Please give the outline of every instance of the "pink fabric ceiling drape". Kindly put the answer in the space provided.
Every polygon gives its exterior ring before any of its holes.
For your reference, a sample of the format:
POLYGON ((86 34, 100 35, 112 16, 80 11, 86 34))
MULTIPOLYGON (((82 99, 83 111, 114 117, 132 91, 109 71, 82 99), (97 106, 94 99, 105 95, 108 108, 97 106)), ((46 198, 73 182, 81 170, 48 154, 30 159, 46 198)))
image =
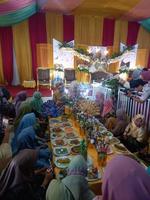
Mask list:
POLYGON ((136 44, 137 40, 138 33, 140 25, 136 22, 128 22, 128 28, 127 41, 127 45, 130 46, 136 44))
POLYGON ((109 19, 105 18, 103 24, 103 34, 102 45, 105 46, 113 46, 114 36, 115 21, 114 19, 109 19))
POLYGON ((63 40, 68 42, 72 40, 74 40, 74 16, 71 15, 67 16, 69 15, 64 15, 63 18, 63 40))
POLYGON ((29 27, 30 39, 32 54, 32 65, 33 73, 33 77, 35 80, 37 79, 36 74, 37 62, 36 45, 38 43, 47 43, 47 37, 46 28, 46 24, 45 13, 38 13, 29 18, 29 27))
POLYGON ((1 27, 0 30, 0 37, 2 52, 3 68, 3 69, 5 80, 10 85, 12 81, 13 75, 13 39, 12 28, 10 27, 1 27))

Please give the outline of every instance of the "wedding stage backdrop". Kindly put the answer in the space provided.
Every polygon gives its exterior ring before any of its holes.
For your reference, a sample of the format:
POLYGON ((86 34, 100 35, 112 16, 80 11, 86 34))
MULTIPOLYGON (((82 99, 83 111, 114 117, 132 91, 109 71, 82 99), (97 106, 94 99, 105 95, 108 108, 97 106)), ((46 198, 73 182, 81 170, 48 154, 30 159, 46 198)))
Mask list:
POLYGON ((130 45, 138 44, 137 60, 136 64, 146 67, 146 66, 150 67, 150 59, 149 55, 150 43, 150 33, 145 30, 139 23, 104 18, 99 16, 84 16, 80 15, 78 16, 66 15, 50 13, 37 13, 28 19, 24 21, 13 26, 5 27, 0 27, 0 83, 7 83, 11 85, 13 79, 13 84, 17 85, 19 80, 21 85, 24 80, 29 80, 36 79, 37 58, 39 55, 37 51, 37 44, 41 45, 46 44, 52 45, 53 39, 54 38, 59 41, 69 41, 74 40, 76 46, 107 46, 110 52, 118 52, 120 42, 121 42, 129 46, 130 45))

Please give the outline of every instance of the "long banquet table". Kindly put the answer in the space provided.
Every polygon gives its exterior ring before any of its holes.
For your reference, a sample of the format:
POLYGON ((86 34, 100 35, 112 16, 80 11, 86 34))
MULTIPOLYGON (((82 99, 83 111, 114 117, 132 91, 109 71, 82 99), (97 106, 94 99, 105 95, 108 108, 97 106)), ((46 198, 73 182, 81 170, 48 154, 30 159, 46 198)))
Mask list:
MULTIPOLYGON (((105 168, 100 166, 99 166, 97 158, 98 156, 96 149, 94 145, 90 144, 89 146, 88 144, 88 155, 92 158, 94 167, 98 167, 97 168, 99 171, 101 175, 102 176, 104 172, 105 168)), ((101 191, 102 179, 99 179, 95 181, 90 181, 89 184, 89 186, 93 192, 97 195, 101 195, 101 191)), ((75 131, 78 135, 79 138, 85 138, 85 134, 83 130, 84 129, 81 129, 78 122, 73 119, 69 119, 69 121, 72 125, 72 127, 73 127, 75 131)), ((113 152, 113 153, 109 155, 107 155, 107 163, 116 155, 118 154, 112 146, 113 152)), ((58 175, 60 171, 60 168, 56 167, 55 168, 55 174, 58 175)), ((52 150, 54 147, 51 141, 49 145, 52 150)), ((51 118, 48 120, 56 119, 61 120, 60 116, 59 118, 51 118)), ((53 157, 53 162, 55 159, 55 154, 53 157)), ((131 154, 128 150, 127 153, 131 154)))

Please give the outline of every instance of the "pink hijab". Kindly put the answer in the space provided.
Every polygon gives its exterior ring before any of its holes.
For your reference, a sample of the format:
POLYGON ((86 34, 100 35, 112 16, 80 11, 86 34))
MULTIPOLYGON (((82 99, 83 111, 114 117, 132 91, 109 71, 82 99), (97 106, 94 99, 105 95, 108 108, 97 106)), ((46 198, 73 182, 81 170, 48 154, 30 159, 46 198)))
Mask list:
POLYGON ((120 155, 119 155, 110 161, 105 170, 105 172, 103 178, 102 193, 102 197, 97 197, 93 200, 150 200, 150 177, 146 172, 144 168, 136 161, 126 156, 120 155))
POLYGON ((104 101, 104 107, 103 108, 102 117, 104 117, 113 110, 113 103, 112 99, 106 99, 108 100, 104 101))

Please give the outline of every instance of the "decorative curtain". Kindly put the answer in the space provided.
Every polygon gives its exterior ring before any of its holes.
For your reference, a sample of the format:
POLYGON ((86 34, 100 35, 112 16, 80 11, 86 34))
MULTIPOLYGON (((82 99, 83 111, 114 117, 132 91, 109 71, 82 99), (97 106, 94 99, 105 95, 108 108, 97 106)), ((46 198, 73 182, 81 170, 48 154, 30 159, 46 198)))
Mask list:
POLYGON ((13 76, 12 85, 15 86, 20 85, 20 81, 19 77, 17 64, 16 61, 16 57, 14 49, 13 50, 13 76))
POLYGON ((32 57, 32 67, 33 77, 35 81, 37 77, 36 73, 37 63, 37 54, 36 49, 37 49, 36 45, 39 43, 46 43, 47 41, 46 25, 45 14, 46 13, 39 13, 35 15, 34 14, 31 18, 30 16, 29 22, 29 26, 30 40, 31 49, 32 57))
POLYGON ((2 52, 1 47, 1 43, 0 46, 0 84, 4 84, 4 80, 3 67, 2 57, 2 53, 1 50, 2 52))
POLYGON ((127 41, 127 45, 130 46, 135 45, 137 41, 137 38, 140 26, 139 23, 135 22, 128 22, 128 28, 127 41))
POLYGON ((102 40, 103 26, 103 18, 102 18, 98 16, 75 16, 75 43, 77 44, 81 44, 94 45, 92 46, 97 45, 97 46, 102 44, 102 40))
POLYGON ((48 43, 44 44, 37 44, 37 66, 40 67, 53 67, 53 48, 51 44, 47 44, 48 43))
POLYGON ((31 52, 29 36, 28 23, 28 21, 25 21, 17 25, 13 26, 13 32, 14 48, 16 55, 16 60, 18 68, 19 74, 20 79, 21 83, 25 80, 30 81, 28 80, 32 80, 32 71, 31 56, 31 52))
POLYGON ((74 40, 74 16, 72 15, 64 15, 63 18, 63 41, 67 41, 68 42, 74 40))
POLYGON ((127 40, 128 26, 128 21, 121 21, 120 26, 120 42, 123 42, 121 43, 126 44, 127 40))
POLYGON ((53 39, 55 39, 59 41, 63 41, 63 16, 59 14, 50 13, 46 13, 46 21, 47 37, 47 42, 51 44, 53 44, 53 39))
POLYGON ((113 46, 114 38, 115 21, 114 19, 109 19, 105 18, 103 22, 103 36, 102 45, 105 46, 113 46))
POLYGON ((143 49, 147 48, 148 50, 150 47, 150 33, 147 31, 141 26, 140 27, 138 35, 137 42, 137 43, 139 46, 139 48, 143 49))
POLYGON ((115 22, 114 35, 113 50, 113 52, 118 52, 119 51, 120 41, 120 33, 121 25, 120 27, 121 21, 117 20, 115 22))
POLYGON ((8 84, 11 84, 13 76, 13 43, 12 28, 10 27, 1 27, 0 30, 0 37, 2 52, 3 69, 5 80, 8 84))

